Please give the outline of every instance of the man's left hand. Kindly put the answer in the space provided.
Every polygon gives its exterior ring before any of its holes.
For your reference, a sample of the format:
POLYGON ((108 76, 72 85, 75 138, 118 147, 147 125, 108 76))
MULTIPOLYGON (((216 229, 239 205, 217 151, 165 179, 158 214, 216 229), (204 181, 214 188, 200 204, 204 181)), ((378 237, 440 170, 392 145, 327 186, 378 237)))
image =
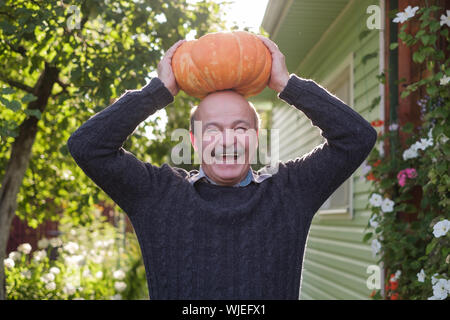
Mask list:
POLYGON ((271 73, 268 85, 268 87, 274 90, 279 93, 285 88, 290 77, 285 62, 285 57, 281 52, 276 44, 271 40, 261 35, 257 35, 259 39, 261 39, 271 53, 272 57, 272 66, 271 73))

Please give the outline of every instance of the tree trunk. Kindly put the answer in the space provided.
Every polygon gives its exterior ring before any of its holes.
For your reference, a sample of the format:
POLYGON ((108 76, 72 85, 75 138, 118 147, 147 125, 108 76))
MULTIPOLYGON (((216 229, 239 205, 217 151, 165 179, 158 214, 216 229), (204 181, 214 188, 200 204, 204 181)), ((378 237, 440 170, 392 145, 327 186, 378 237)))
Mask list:
MULTIPOLYGON (((6 300, 6 283, 4 266, 4 262, 11 224, 17 208, 17 196, 31 157, 32 148, 38 128, 38 118, 31 116, 26 118, 19 127, 19 134, 13 143, 10 157, 6 167, 5 174, 2 180, 2 186, 0 189, 0 300, 6 300)), ((34 94, 38 99, 29 103, 28 109, 38 109, 42 114, 46 106, 54 84, 58 79, 59 70, 46 63, 44 71, 41 74, 34 88, 34 94)))

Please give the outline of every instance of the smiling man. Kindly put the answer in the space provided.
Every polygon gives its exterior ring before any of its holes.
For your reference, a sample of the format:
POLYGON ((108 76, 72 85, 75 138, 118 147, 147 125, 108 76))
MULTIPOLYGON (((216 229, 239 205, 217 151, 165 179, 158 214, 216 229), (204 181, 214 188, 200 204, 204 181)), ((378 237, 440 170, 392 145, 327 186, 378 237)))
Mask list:
POLYGON ((268 87, 276 91, 280 99, 304 113, 321 132, 326 141, 307 154, 287 161, 278 161, 276 173, 266 167, 255 172, 250 165, 257 143, 259 119, 255 110, 244 98, 231 90, 212 93, 205 98, 191 114, 191 140, 195 150, 202 155, 200 169, 189 171, 164 163, 161 167, 140 160, 121 147, 139 124, 152 114, 172 102, 179 90, 171 68, 171 59, 176 49, 183 41, 179 41, 168 50, 158 66, 158 75, 140 90, 128 91, 115 102, 89 119, 72 134, 68 141, 69 150, 77 163, 89 177, 111 197, 129 216, 140 244, 151 299, 298 299, 305 244, 313 216, 330 195, 351 176, 369 154, 376 141, 377 133, 365 119, 339 99, 312 80, 288 73, 283 55, 271 40, 260 36, 272 55, 272 68, 268 87))
POLYGON ((189 179, 193 183, 204 177, 211 183, 226 186, 241 186, 252 179, 253 175, 250 163, 254 158, 258 144, 257 139, 260 122, 259 116, 253 105, 233 90, 226 90, 213 93, 204 98, 198 106, 193 108, 191 112, 191 141, 196 152, 200 153, 202 161, 199 174, 189 179))

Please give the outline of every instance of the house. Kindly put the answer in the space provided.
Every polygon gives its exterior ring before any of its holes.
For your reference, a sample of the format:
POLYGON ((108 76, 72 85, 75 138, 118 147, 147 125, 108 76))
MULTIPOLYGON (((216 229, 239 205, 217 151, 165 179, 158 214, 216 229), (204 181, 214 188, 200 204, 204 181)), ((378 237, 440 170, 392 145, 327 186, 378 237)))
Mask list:
MULTIPOLYGON (((384 1, 350 0, 269 0, 262 25, 285 56, 289 72, 304 78, 313 79, 349 105, 370 122, 377 119, 385 120, 384 107, 385 88, 376 78, 384 71, 385 45, 383 22, 385 14, 384 1)), ((374 288, 367 285, 367 280, 378 267, 370 245, 362 241, 371 211, 367 207, 370 183, 361 178, 361 166, 323 205, 314 217, 308 238, 304 259, 300 299, 370 299, 370 295, 374 288)), ((265 109, 271 109, 271 128, 279 128, 279 159, 284 161, 301 156, 325 141, 318 128, 313 126, 308 118, 301 112, 278 99, 273 91, 267 89, 252 100, 255 106, 263 105, 265 109)), ((381 285, 383 273, 381 267, 379 272, 381 285)))

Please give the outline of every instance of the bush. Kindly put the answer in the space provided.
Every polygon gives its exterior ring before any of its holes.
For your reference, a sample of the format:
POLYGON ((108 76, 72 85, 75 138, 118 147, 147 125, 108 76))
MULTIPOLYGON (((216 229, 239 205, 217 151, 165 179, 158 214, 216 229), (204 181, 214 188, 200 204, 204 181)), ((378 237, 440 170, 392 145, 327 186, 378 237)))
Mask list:
POLYGON ((75 226, 70 223, 63 224, 60 228, 62 234, 59 238, 41 239, 38 243, 39 250, 33 251, 29 244, 22 244, 5 259, 7 298, 14 300, 34 299, 38 300, 61 299, 148 299, 147 283, 139 245, 134 233, 121 234, 118 229, 106 221, 97 209, 95 213, 97 219, 89 226, 75 226))

